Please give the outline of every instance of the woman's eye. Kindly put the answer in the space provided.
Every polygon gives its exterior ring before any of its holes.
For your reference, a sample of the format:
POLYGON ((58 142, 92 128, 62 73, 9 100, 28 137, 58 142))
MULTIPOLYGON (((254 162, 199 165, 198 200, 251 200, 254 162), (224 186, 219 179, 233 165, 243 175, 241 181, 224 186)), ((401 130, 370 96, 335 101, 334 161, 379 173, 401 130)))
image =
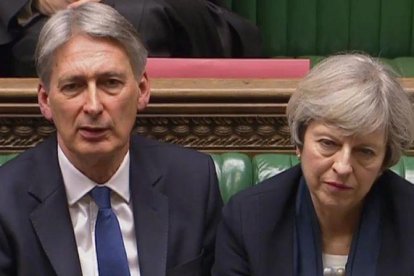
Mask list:
POLYGON ((336 152, 338 148, 338 144, 334 141, 329 139, 319 139, 318 142, 320 152, 325 155, 330 155, 336 152))
POLYGON ((364 155, 368 157, 371 157, 375 155, 375 153, 372 149, 366 148, 362 148, 358 151, 364 155))
POLYGON ((336 143, 334 141, 327 139, 321 139, 320 141, 319 139, 319 144, 325 148, 332 148, 336 146, 336 143))

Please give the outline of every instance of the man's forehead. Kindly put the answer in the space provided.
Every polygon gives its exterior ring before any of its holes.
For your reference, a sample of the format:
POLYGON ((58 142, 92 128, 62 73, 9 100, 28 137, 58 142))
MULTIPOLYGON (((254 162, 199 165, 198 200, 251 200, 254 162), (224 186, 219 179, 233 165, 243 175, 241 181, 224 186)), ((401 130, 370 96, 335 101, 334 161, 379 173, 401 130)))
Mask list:
POLYGON ((62 76, 66 78, 73 75, 77 76, 81 75, 100 74, 124 74, 132 73, 131 63, 125 51, 119 44, 111 40, 81 35, 79 35, 72 38, 55 51, 52 68, 52 75, 58 76, 59 80, 62 76))

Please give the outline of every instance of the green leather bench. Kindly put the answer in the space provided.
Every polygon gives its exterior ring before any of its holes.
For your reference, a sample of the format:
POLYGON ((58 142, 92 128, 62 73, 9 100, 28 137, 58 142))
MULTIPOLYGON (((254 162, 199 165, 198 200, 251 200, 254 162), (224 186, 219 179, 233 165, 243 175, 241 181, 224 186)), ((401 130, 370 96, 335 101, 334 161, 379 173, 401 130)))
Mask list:
MULTIPOLYGON (((247 155, 238 153, 226 153, 222 154, 211 154, 215 163, 221 192, 224 201, 227 202, 233 194, 239 191, 256 184, 290 167, 299 163, 299 161, 295 155, 291 154, 257 154, 251 158, 247 155)), ((403 156, 398 164, 397 164, 390 169, 414 184, 414 156, 403 156)))
POLYGON ((223 0, 231 9, 246 18, 257 24, 262 33, 265 55, 269 57, 309 57, 314 65, 323 57, 339 52, 357 50, 382 58, 394 68, 402 77, 414 77, 414 12, 412 0, 324 0, 223 0))
MULTIPOLYGON (((241 153, 224 153, 222 154, 211 154, 215 163, 220 189, 224 202, 228 201, 232 195, 244 189, 254 185, 294 165, 298 164, 299 161, 295 155, 291 154, 258 154, 252 157, 241 153)), ((391 169, 414 184, 414 156, 404 156, 396 166, 391 169)), ((16 156, 16 154, 4 154, 0 156, 0 165, 16 156)))

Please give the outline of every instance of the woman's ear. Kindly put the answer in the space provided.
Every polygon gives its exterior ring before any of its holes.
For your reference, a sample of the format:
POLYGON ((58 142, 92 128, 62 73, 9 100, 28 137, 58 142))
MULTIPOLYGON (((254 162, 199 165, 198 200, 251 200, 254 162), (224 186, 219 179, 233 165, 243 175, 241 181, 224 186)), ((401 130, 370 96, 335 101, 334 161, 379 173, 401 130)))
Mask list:
POLYGON ((299 147, 297 145, 295 149, 296 155, 298 158, 299 160, 301 156, 301 151, 299 147))
POLYGON ((48 92, 44 84, 41 81, 38 86, 38 102, 40 109, 41 112, 46 119, 50 121, 53 121, 52 111, 51 110, 49 102, 49 97, 48 92))
POLYGON ((149 102, 150 96, 150 83, 148 79, 147 74, 148 73, 144 72, 138 84, 139 92, 140 94, 138 98, 138 111, 142 111, 145 109, 149 102))

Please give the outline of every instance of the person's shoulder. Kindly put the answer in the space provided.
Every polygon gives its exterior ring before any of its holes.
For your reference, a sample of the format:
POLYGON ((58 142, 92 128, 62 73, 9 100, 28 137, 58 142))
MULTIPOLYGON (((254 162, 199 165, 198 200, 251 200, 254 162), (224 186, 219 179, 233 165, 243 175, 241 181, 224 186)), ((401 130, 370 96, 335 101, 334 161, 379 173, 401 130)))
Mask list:
POLYGON ((232 197, 223 209, 223 219, 230 224, 234 224, 243 223, 245 231, 254 231, 255 235, 259 232, 270 230, 277 221, 280 227, 294 216, 289 216, 294 213, 296 195, 302 173, 299 164, 266 180, 252 187, 242 191, 232 197))
MULTIPOLYGON (((57 146, 55 137, 50 137, 52 138, 47 139, 34 147, 26 150, 4 164, 0 168, 0 179, 3 179, 0 182, 1 185, 7 185, 12 182, 17 181, 20 179, 26 180, 23 182, 28 183, 27 179, 30 179, 30 174, 36 174, 36 168, 43 165, 47 166, 44 161, 51 159, 55 151, 57 146)), ((17 184, 12 183, 13 186, 17 184)))
MULTIPOLYGON (((390 170, 385 170, 378 180, 379 184, 382 185, 382 195, 383 201, 387 209, 391 213, 393 217, 397 214, 400 216, 407 210, 414 209, 414 184, 408 181, 394 172, 390 170)), ((411 217, 406 219, 411 221, 411 217)))
POLYGON ((382 184, 381 196, 383 208, 383 219, 382 217, 383 224, 388 226, 387 229, 391 229, 405 240, 405 245, 399 245, 404 247, 404 246, 412 243, 408 241, 414 241, 413 239, 414 223, 411 212, 414 208, 414 184, 413 184, 390 170, 386 170, 379 178, 379 183, 382 184))
POLYGON ((19 176, 21 176, 22 171, 24 171, 31 166, 35 154, 37 150, 36 147, 32 149, 29 149, 19 154, 5 163, 1 166, 0 167, 0 177, 1 179, 8 178, 14 175, 15 174, 19 176))
MULTIPOLYGON (((379 179, 380 182, 387 187, 387 190, 392 192, 393 193, 414 195, 414 184, 401 176, 390 170, 385 170, 379 179)), ((414 205, 414 200, 413 203, 414 205)))
POLYGON ((138 152, 138 155, 140 152, 155 158, 160 159, 160 161, 169 161, 173 162, 182 161, 195 161, 199 159, 210 159, 209 155, 190 148, 186 148, 182 146, 174 144, 167 143, 137 135, 133 135, 132 138, 131 149, 138 152))
POLYGON ((259 201, 268 199, 272 201, 277 201, 284 202, 290 198, 295 194, 301 177, 302 177, 302 171, 300 165, 297 165, 284 171, 261 182, 257 184, 252 187, 246 189, 233 196, 231 200, 237 204, 242 202, 246 203, 252 200, 256 201, 259 200, 259 201))

